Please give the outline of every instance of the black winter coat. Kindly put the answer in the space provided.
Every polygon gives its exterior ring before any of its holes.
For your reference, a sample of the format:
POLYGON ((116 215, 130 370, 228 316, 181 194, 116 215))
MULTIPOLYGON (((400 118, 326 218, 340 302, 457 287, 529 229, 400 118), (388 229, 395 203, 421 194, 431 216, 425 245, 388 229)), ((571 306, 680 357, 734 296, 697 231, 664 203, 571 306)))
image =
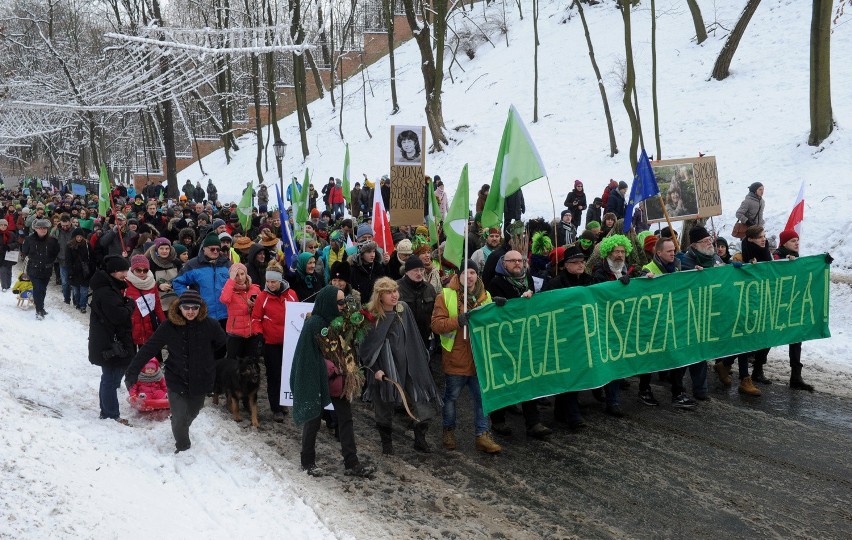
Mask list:
POLYGON ((193 321, 187 321, 175 305, 169 311, 167 320, 161 324, 153 335, 133 358, 127 370, 125 382, 128 387, 136 383, 140 372, 146 363, 164 347, 168 347, 169 356, 165 366, 165 377, 169 393, 188 394, 192 396, 205 395, 213 391, 216 369, 215 351, 225 345, 227 337, 217 320, 207 317, 206 305, 202 305, 202 309, 193 321))
MULTIPOLYGON (((360 256, 356 255, 349 259, 351 267, 350 272, 350 285, 361 294, 362 302, 366 304, 369 300, 372 294, 374 282, 379 278, 386 276, 386 269, 384 265, 375 259, 372 265, 365 265, 361 263, 360 256)), ((378 260, 378 253, 376 257, 378 260)))
MULTIPOLYGON (((501 297, 509 299, 518 298, 526 291, 519 291, 507 278, 504 274, 497 273, 486 287, 487 291, 491 294, 492 298, 497 297, 501 297)), ((527 290, 535 291, 533 279, 531 275, 527 272, 526 279, 527 290)))
POLYGON ((66 266, 68 269, 68 280, 70 285, 75 286, 88 286, 95 268, 95 257, 87 241, 80 242, 79 244, 72 240, 69 244, 66 256, 66 266))
POLYGON ((103 270, 99 270, 91 277, 90 284, 92 292, 91 311, 89 333, 89 362, 99 366, 108 365, 114 367, 126 366, 130 363, 135 347, 132 337, 132 315, 136 306, 133 300, 125 296, 124 292, 127 287, 126 282, 115 279, 103 270), (124 346, 127 356, 106 361, 103 357, 103 352, 111 348, 114 341, 120 341, 124 346))
POLYGON ((22 254, 29 258, 27 266, 27 272, 30 278, 45 279, 50 279, 53 273, 53 266, 58 256, 60 250, 58 242, 55 238, 48 235, 44 237, 39 237, 37 233, 33 231, 25 240, 21 250, 22 254))
POLYGON ((625 197, 619 189, 612 189, 607 203, 606 212, 611 212, 616 215, 617 219, 621 219, 625 217, 626 202, 625 197))
POLYGON ((424 345, 428 345, 428 341, 431 334, 431 324, 432 314, 437 294, 433 286, 425 280, 417 283, 405 276, 396 281, 399 288, 400 300, 405 302, 410 308, 423 341, 424 345))
POLYGON ((575 189, 568 193, 564 205, 571 211, 572 219, 572 223, 578 228, 580 224, 582 215, 582 211, 587 208, 587 204, 585 192, 579 192, 575 189))
POLYGON ((577 275, 571 274, 564 270, 562 270, 557 276, 546 282, 542 288, 542 292, 577 286, 587 286, 595 284, 596 282, 594 278, 588 274, 584 273, 577 275))

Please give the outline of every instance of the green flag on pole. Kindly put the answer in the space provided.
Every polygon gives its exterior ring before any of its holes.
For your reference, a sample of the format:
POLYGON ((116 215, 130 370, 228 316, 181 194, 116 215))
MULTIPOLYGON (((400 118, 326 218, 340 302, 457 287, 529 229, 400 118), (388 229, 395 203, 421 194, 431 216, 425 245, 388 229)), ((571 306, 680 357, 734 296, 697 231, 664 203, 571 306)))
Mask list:
POLYGON ((303 229, 304 225, 309 220, 309 211, 308 211, 310 192, 310 179, 309 170, 306 168, 301 190, 298 191, 298 196, 293 196, 295 220, 299 223, 299 230, 303 229), (295 201, 298 200, 298 207, 295 207, 295 201))
POLYGON ((100 170, 100 174, 98 210, 100 216, 103 217, 107 215, 107 212, 110 207, 110 184, 107 171, 105 164, 102 164, 100 170))
POLYGON ((293 219, 294 231, 299 232, 303 230, 304 226, 304 220, 300 223, 297 217, 297 213, 301 198, 301 188, 298 186, 295 175, 291 180, 290 193, 291 191, 291 207, 289 215, 293 219))
POLYGON ((429 183, 429 210, 427 218, 430 238, 430 244, 434 246, 439 244, 439 235, 437 227, 441 217, 440 211, 434 189, 434 182, 430 180, 429 183))
POLYGON ((444 232, 447 238, 443 257, 460 269, 463 267, 464 253, 465 231, 469 218, 469 197, 468 164, 464 165, 457 189, 448 211, 444 224, 444 232))
POLYGON ((249 183, 236 210, 238 215, 244 232, 248 232, 252 214, 252 204, 254 192, 253 185, 249 183))
POLYGON ((350 180, 350 164, 349 147, 347 142, 346 147, 343 170, 342 183, 343 197, 351 209, 350 180))
POLYGON ((502 221, 505 198, 518 191, 523 186, 547 175, 540 156, 519 114, 514 106, 510 106, 508 117, 504 129, 496 163, 490 191, 483 208, 481 221, 483 228, 499 227, 502 221))

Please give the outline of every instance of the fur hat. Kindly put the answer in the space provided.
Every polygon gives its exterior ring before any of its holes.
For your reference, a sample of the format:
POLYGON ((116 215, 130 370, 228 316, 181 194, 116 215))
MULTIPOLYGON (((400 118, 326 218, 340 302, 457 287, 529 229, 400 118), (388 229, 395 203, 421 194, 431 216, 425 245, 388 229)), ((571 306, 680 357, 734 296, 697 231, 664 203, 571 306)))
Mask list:
POLYGON ((373 241, 368 241, 358 244, 358 252, 361 253, 372 251, 374 252, 377 251, 378 247, 377 243, 373 241))
POLYGON ((345 261, 336 261, 331 267, 329 274, 329 281, 332 279, 339 279, 349 283, 350 279, 350 273, 351 269, 349 263, 345 261))
POLYGON ((779 242, 782 247, 789 241, 793 239, 798 239, 799 237, 798 233, 794 230, 789 230, 789 229, 781 232, 779 236, 779 242))
POLYGON ((104 259, 104 269, 106 272, 111 274, 117 272, 124 271, 128 271, 130 268, 130 264, 125 258, 118 256, 109 256, 104 259))
POLYGON ((135 255, 131 258, 130 265, 130 269, 135 269, 139 268, 150 269, 150 264, 146 256, 139 254, 135 255))
POLYGON ((689 235, 690 243, 693 244, 702 240, 706 238, 710 237, 710 235, 706 228, 701 226, 696 226, 689 230, 689 235))

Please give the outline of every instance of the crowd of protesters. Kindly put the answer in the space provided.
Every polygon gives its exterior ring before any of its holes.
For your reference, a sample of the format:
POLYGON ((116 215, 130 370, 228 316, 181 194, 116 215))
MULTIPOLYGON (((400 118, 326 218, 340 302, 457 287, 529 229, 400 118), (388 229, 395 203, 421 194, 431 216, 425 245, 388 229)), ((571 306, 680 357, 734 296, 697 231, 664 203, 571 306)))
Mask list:
MULTIPOLYGON (((211 179, 206 187, 187 181, 177 199, 166 198, 162 187, 149 182, 140 190, 116 185, 106 212, 99 211, 98 196, 31 182, 0 190, 0 285, 4 293, 12 287, 12 268, 18 265, 18 282, 30 282, 37 320, 46 318, 45 296, 53 280, 65 304, 90 317, 89 362, 101 366, 100 417, 122 422, 117 394, 123 377, 128 388, 140 382, 140 373, 152 358, 163 361, 177 452, 190 449, 189 426, 215 388, 216 372, 237 368, 241 360, 252 356, 264 364, 271 419, 282 423, 287 410, 278 403, 286 301, 316 302, 316 316, 301 335, 293 368, 294 420, 303 427, 302 467, 312 475, 323 474, 315 461, 314 441, 322 418, 335 427, 341 442, 347 474, 369 477, 375 469, 358 462, 348 401, 329 395, 327 374, 313 339, 349 300, 363 306, 376 322, 357 352, 368 373, 362 398, 372 402, 378 438, 385 454, 393 454, 393 418, 400 405, 414 409, 414 449, 430 453, 429 425, 440 409, 441 445, 450 451, 456 448, 456 405, 463 388, 471 394, 474 446, 486 454, 502 451, 492 435, 511 436, 507 413, 522 413, 527 436, 544 440, 559 423, 573 430, 585 425, 575 392, 554 396, 552 424, 541 416, 552 400, 534 400, 484 415, 470 339, 465 329, 468 312, 484 304, 614 280, 644 279, 738 262, 747 264, 799 257, 796 231, 783 230, 775 247, 763 227, 764 185, 754 182, 736 215, 746 230, 738 253, 731 253, 728 241, 697 222, 687 222, 681 237, 669 226, 652 233, 642 210, 637 207, 630 232, 623 233, 627 183, 613 181, 590 203, 579 179, 565 198, 565 208, 553 223, 539 218, 516 226, 525 208, 522 191, 506 199, 505 228, 482 228, 479 218, 489 186, 483 185, 471 220, 466 262, 459 269, 442 258, 443 238, 432 238, 424 223, 393 227, 393 246, 378 247, 370 221, 374 189, 391 192, 386 177, 377 186, 365 176, 363 185, 356 183, 346 204, 339 180, 332 178, 318 193, 311 184, 309 221, 299 224, 296 242, 302 253, 288 266, 282 242, 281 213, 270 209, 267 189, 259 189, 251 217, 241 221, 236 203, 222 203, 211 179), (331 402, 337 415, 321 412, 331 402), (6 253, 20 253, 16 261, 6 253)), ((716 360, 711 366, 722 385, 731 386, 733 364, 737 362, 741 394, 760 396, 760 386, 771 383, 764 371, 768 348, 716 360)), ((671 406, 689 410, 708 397, 708 361, 657 374, 671 387, 671 406), (691 380, 691 393, 683 385, 687 370, 691 380)), ((622 392, 631 383, 617 379, 591 392, 610 416, 623 417, 622 392)), ((801 345, 790 344, 791 388, 814 391, 802 378, 801 345)), ((652 390, 650 373, 639 376, 637 400, 648 406, 660 406, 652 390)), ((435 180, 442 215, 447 195, 435 180)))

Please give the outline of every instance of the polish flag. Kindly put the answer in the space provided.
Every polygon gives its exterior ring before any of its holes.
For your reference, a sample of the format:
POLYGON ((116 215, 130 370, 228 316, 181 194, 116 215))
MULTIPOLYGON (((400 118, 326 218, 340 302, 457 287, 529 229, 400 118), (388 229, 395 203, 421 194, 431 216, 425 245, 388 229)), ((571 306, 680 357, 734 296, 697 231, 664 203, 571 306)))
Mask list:
POLYGON ((796 201, 786 224, 785 230, 795 230, 801 236, 801 224, 804 218, 804 196, 805 184, 803 179, 796 201))
POLYGON ((386 253, 390 253, 394 250, 388 212, 384 205, 380 188, 377 184, 374 190, 372 225, 374 233, 374 240, 381 249, 386 253))

